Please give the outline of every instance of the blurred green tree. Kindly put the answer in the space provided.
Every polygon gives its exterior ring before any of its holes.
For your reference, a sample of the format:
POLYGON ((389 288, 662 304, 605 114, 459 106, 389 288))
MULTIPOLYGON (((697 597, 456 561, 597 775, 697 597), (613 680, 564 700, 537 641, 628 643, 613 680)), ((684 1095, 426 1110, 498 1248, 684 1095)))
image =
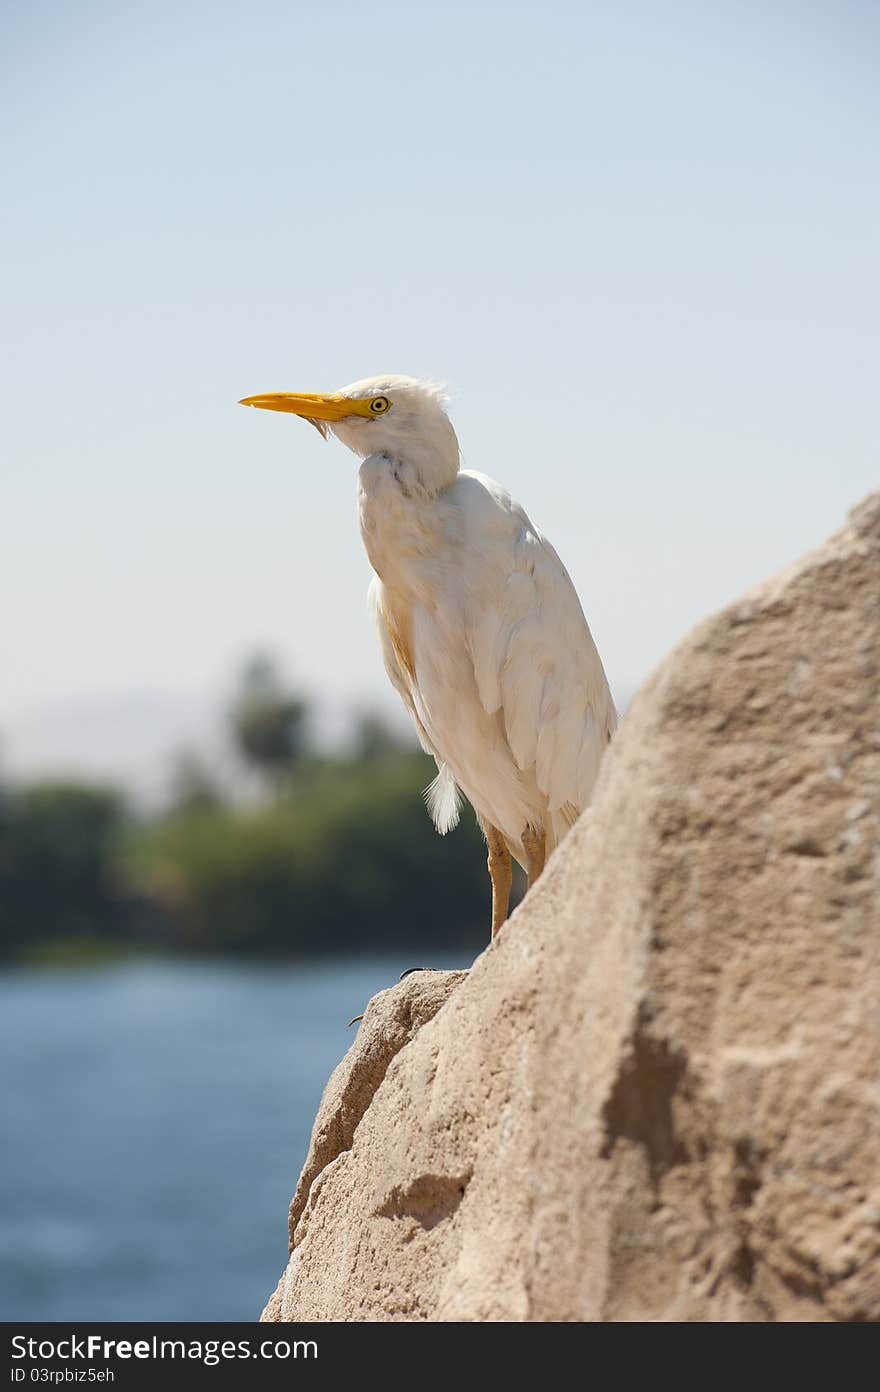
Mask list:
POLYGON ((225 801, 220 784, 204 757, 196 750, 185 748, 178 751, 173 760, 170 779, 170 808, 176 812, 192 812, 217 809, 222 806, 225 801))
POLYGON ((189 951, 292 957, 404 949, 430 966, 444 950, 479 949, 485 943, 488 893, 484 846, 473 816, 464 815, 460 827, 443 839, 437 836, 421 801, 421 792, 434 773, 433 762, 420 752, 397 752, 365 761, 312 761, 297 774, 296 792, 256 809, 231 808, 166 818, 145 828, 131 859, 132 874, 159 893, 174 921, 176 940, 189 951))
POLYGON ((125 818, 122 798, 113 790, 70 783, 45 783, 22 789, 7 789, 0 797, 0 956, 18 955, 46 941, 73 938, 94 939, 124 936, 121 907, 124 896, 114 874, 114 858, 125 818))
POLYGON ((370 711, 361 711, 356 714, 354 726, 354 755, 357 762, 366 762, 383 758, 395 753, 412 753, 416 747, 414 740, 400 735, 382 716, 370 711))
POLYGON ((231 723, 237 749, 247 764, 256 771, 276 790, 283 784, 305 755, 308 745, 308 707, 304 699, 287 690, 279 668, 272 658, 264 654, 257 654, 245 665, 231 712, 231 723))
POLYGON ((174 767, 172 803, 162 816, 132 817, 114 790, 71 783, 45 783, 23 788, 0 783, 0 957, 36 960, 80 960, 106 952, 163 948, 210 954, 290 957, 405 950, 415 964, 436 965, 470 955, 485 944, 489 896, 484 846, 473 816, 466 811, 458 828, 444 839, 437 836, 420 798, 435 771, 433 761, 373 714, 359 716, 349 756, 317 756, 307 747, 307 704, 287 690, 275 664, 262 657, 247 666, 232 714, 238 747, 273 792, 258 807, 227 800, 209 765, 193 750, 182 750, 174 767))

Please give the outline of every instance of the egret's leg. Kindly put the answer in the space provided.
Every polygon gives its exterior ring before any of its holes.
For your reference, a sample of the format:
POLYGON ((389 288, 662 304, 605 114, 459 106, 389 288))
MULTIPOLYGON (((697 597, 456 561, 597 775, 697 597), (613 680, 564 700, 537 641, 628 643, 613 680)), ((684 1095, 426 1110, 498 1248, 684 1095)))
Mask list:
POLYGON ((491 825, 484 824, 488 850, 488 867, 492 888, 492 913, 491 936, 494 938, 507 918, 512 875, 511 856, 506 844, 499 831, 491 825))
POLYGON ((546 856, 546 833, 528 825, 523 832, 521 839, 528 863, 528 879, 529 889, 536 882, 544 868, 546 856))

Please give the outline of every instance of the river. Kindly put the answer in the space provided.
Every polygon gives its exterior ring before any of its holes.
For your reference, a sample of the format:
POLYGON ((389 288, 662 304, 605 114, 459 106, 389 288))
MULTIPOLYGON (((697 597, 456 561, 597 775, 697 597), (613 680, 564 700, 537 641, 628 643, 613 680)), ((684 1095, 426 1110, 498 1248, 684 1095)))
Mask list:
POLYGON ((411 961, 367 958, 302 966, 150 961, 87 969, 8 970, 0 973, 0 1047, 4 1077, 0 1146, 0 1318, 4 1320, 256 1320, 287 1260, 286 1215, 324 1083, 355 1035, 346 1025, 375 991, 394 982, 411 961))

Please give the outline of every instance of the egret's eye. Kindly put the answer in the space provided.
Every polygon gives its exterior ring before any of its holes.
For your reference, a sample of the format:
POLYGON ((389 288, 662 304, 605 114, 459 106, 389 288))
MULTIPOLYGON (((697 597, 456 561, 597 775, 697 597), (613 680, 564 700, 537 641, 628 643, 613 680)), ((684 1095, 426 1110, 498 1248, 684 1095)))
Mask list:
POLYGON ((391 402, 386 396, 377 396, 370 401, 369 406, 370 413, 373 415, 380 415, 390 410, 391 402))

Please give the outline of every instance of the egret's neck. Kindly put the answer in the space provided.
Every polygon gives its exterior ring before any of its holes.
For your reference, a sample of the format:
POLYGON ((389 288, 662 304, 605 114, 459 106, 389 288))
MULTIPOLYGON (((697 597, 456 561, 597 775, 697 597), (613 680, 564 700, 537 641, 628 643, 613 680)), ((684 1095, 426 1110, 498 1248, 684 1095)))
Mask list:
POLYGON ((440 506, 443 492, 457 478, 459 462, 457 443, 454 456, 440 458, 433 454, 414 455, 409 449, 399 457, 390 451, 374 454, 364 459, 359 470, 358 508, 361 533, 371 565, 383 581, 409 589, 421 562, 434 553, 441 541, 448 510, 440 506))
POLYGON ((431 417, 414 422, 404 414, 381 420, 381 430, 369 430, 376 449, 364 459, 359 472, 359 516, 362 536, 372 567, 386 584, 397 584, 404 592, 418 587, 417 575, 423 560, 437 551, 444 525, 443 495, 459 474, 459 445, 453 428, 445 412, 437 409, 431 417))
POLYGON ((401 488, 427 500, 434 497, 455 480, 459 471, 460 457, 458 441, 453 427, 445 413, 437 411, 431 419, 419 421, 416 429, 405 419, 398 423, 389 420, 386 434, 377 451, 386 455, 392 463, 401 488))
POLYGON ((401 450, 389 450, 386 455, 391 464, 393 474, 402 492, 427 503, 435 498, 456 479, 459 471, 459 455, 456 441, 454 452, 450 450, 442 451, 428 445, 412 444, 401 450))
POLYGON ((380 421, 366 423, 362 420, 345 420, 333 426, 333 433, 354 452, 366 458, 386 458, 392 465, 400 487, 412 496, 428 500, 435 497, 453 482, 458 475, 460 457, 458 441, 453 426, 443 410, 436 408, 429 414, 422 413, 417 419, 403 411, 398 417, 392 412, 380 421))

